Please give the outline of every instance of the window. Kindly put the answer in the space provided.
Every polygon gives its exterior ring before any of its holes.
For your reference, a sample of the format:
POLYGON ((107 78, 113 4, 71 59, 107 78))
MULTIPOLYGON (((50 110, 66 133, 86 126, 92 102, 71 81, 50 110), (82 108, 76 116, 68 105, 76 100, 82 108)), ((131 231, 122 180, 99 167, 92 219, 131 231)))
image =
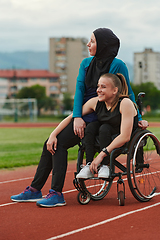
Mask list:
POLYGON ((52 77, 54 78, 50 78, 50 82, 57 82, 58 81, 58 77, 52 77))
POLYGON ((0 78, 0 81, 7 81, 7 78, 0 78))
POLYGON ((55 98, 59 98, 59 94, 52 94, 54 93, 50 94, 50 97, 55 98))
POLYGON ((60 79, 65 80, 67 79, 67 75, 62 75, 61 74, 60 79))
POLYGON ((12 78, 11 77, 10 82, 16 82, 17 79, 16 78, 12 78))
POLYGON ((56 68, 56 72, 58 73, 62 73, 63 71, 64 70, 60 68, 56 68))
POLYGON ((60 55, 56 55, 56 60, 66 60, 66 56, 60 55))
POLYGON ((19 81, 22 82, 27 82, 27 78, 20 78, 19 81))
POLYGON ((66 54, 66 51, 60 50, 56 50, 56 54, 66 54))
POLYGON ((61 92, 67 92, 67 88, 66 87, 62 87, 61 90, 61 92))
POLYGON ((65 67, 66 69, 66 64, 62 62, 57 62, 56 65, 58 67, 60 67, 64 69, 65 67))
POLYGON ((11 92, 13 92, 17 90, 17 86, 13 86, 10 88, 11 92))
POLYGON ((51 86, 50 89, 50 91, 57 91, 58 89, 58 87, 56 86, 51 86))

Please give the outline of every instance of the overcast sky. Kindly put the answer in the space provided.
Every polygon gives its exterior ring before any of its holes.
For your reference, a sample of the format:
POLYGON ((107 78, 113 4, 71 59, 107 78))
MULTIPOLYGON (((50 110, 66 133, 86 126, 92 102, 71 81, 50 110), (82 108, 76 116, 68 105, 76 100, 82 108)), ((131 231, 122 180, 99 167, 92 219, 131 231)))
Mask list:
POLYGON ((125 61, 132 63, 133 59, 133 52, 142 51, 146 48, 151 48, 155 51, 160 51, 160 0, 0 0, 0 52, 9 52, 26 50, 43 51, 49 51, 49 37, 85 37, 89 39, 92 32, 99 27, 106 27, 112 29, 115 34, 121 39, 121 47, 118 57, 125 61))

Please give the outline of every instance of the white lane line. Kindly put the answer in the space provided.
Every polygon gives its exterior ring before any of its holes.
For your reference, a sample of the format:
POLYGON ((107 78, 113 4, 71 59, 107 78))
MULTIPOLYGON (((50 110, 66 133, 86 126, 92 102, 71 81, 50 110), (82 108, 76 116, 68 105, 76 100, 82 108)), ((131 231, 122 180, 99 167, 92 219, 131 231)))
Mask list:
MULTIPOLYGON (((26 180, 35 178, 34 177, 34 176, 30 177, 22 178, 10 180, 0 182, 0 184, 2 184, 14 182, 26 180)), ((73 172, 71 171, 67 171, 67 173, 73 172)), ((52 174, 48 175, 51 176, 52 176, 52 174)))
POLYGON ((31 179, 33 179, 33 177, 26 177, 28 178, 23 178, 11 180, 4 181, 0 182, 0 184, 8 183, 20 181, 31 179))
POLYGON ((19 202, 10 202, 12 203, 1 204, 0 207, 6 206, 18 203, 19 202))
POLYGON ((115 217, 108 219, 105 220, 91 225, 89 225, 85 227, 74 230, 63 234, 59 235, 46 239, 47 240, 53 240, 62 238, 68 236, 81 232, 85 230, 86 230, 102 225, 119 219, 135 213, 150 209, 151 208, 155 207, 159 205, 160 205, 160 202, 157 203, 143 208, 142 208, 121 214, 115 217))

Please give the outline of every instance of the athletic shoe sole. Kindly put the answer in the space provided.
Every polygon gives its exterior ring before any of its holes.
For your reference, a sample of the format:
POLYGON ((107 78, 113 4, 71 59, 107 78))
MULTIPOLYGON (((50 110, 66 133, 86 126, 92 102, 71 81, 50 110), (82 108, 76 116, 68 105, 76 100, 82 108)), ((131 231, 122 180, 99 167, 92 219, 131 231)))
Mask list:
POLYGON ((67 204, 65 203, 59 203, 52 205, 46 205, 37 203, 36 205, 40 207, 50 207, 63 206, 67 204))
POLYGON ((107 175, 101 175, 99 176, 98 174, 98 178, 102 178, 107 179, 109 178, 109 175, 105 176, 107 175))
MULTIPOLYGON (((78 179, 87 179, 95 177, 93 176, 95 175, 86 176, 82 176, 84 175, 80 176, 82 175, 78 176, 75 177, 78 179)), ((78 174, 77 173, 77 175, 78 175, 78 174)))
POLYGON ((38 199, 34 199, 22 200, 11 199, 12 201, 17 202, 36 202, 40 200, 42 200, 42 198, 38 199))

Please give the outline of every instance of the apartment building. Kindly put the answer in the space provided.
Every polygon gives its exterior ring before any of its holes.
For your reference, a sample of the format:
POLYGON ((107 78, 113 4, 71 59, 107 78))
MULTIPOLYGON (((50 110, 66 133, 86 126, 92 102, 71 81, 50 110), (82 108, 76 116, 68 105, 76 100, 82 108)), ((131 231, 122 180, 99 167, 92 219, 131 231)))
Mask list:
POLYGON ((21 88, 26 87, 30 87, 34 85, 38 84, 45 87, 46 89, 46 95, 54 98, 59 101, 60 89, 59 74, 52 73, 46 70, 0 70, 0 99, 6 99, 7 95, 10 98, 14 98, 16 94, 21 88))
POLYGON ((50 42, 49 57, 50 57, 49 64, 50 62, 49 70, 60 75, 60 83, 61 93, 69 92, 74 95, 75 91, 76 83, 76 78, 77 78, 80 65, 81 61, 85 58, 89 56, 88 53, 88 49, 86 45, 88 41, 86 38, 67 38, 61 37, 63 38, 50 38, 50 42))
POLYGON ((154 52, 151 48, 147 48, 142 52, 140 52, 134 53, 134 84, 139 84, 149 82, 153 82, 156 87, 160 90, 160 52, 154 52))

